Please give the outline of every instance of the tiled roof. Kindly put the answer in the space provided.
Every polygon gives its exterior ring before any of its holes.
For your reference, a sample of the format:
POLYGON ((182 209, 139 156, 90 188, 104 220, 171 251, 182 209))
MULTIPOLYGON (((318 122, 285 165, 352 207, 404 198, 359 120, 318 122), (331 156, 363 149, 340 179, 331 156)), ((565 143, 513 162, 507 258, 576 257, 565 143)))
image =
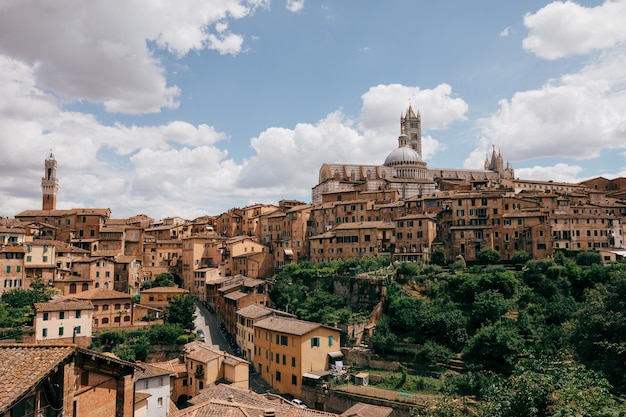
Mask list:
POLYGON ((270 317, 256 322, 254 326, 263 329, 296 335, 304 335, 320 327, 322 324, 283 317, 270 317))
POLYGON ((393 411, 393 408, 389 407, 377 406, 358 402, 340 415, 343 417, 389 417, 393 411))
POLYGON ((0 367, 2 371, 2 378, 0 378, 0 416, 34 386, 60 364, 69 358, 75 352, 76 347, 71 345, 63 346, 21 345, 0 345, 0 367))
POLYGON ((270 314, 272 314, 272 310, 262 305, 256 303, 251 305, 250 305, 240 309, 235 312, 239 315, 246 318, 257 318, 264 317, 270 314))
POLYGON ((83 299, 95 300, 100 299, 131 299, 132 296, 129 294, 104 288, 95 288, 90 290, 79 293, 75 295, 76 298, 83 299))
POLYGON ((63 298, 59 297, 53 299, 48 302, 42 303, 35 303, 34 305, 36 312, 66 311, 71 310, 93 310, 93 304, 88 300, 83 300, 72 298, 63 298))
POLYGON ((303 409, 285 402, 281 397, 276 396, 272 399, 249 390, 224 384, 210 386, 200 392, 197 396, 193 397, 190 402, 195 405, 170 416, 177 417, 222 417, 231 416, 264 417, 266 409, 274 409, 276 417, 337 417, 337 414, 309 409, 303 409))
POLYGON ((142 368, 135 375, 135 381, 161 376, 169 375, 174 372, 167 370, 160 366, 155 366, 155 364, 145 363, 137 363, 137 365, 142 368))
MULTIPOLYGON (((184 349, 185 353, 185 357, 203 363, 208 363, 213 361, 222 356, 230 360, 238 363, 248 363, 245 360, 227 353, 226 351, 222 351, 218 349, 213 348, 207 343, 200 341, 194 341, 186 344, 184 349)), ((235 364, 234 362, 230 364, 235 364)))
POLYGON ((142 290, 141 293, 186 293, 190 292, 188 290, 177 287, 153 287, 153 288, 142 290))

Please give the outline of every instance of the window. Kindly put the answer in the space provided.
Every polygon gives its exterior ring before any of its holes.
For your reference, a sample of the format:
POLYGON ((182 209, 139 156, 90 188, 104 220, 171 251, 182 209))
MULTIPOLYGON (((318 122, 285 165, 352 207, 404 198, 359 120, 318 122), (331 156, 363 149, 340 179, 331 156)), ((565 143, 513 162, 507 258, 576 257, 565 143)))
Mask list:
POLYGON ((59 314, 59 319, 62 320, 65 318, 65 313, 64 311, 60 311, 59 314))
POLYGON ((161 397, 159 397, 157 403, 158 401, 158 406, 159 408, 163 406, 163 398, 161 397))
POLYGON ((60 336, 64 335, 64 328, 62 327, 59 328, 59 334, 58 332, 59 336, 60 336))
POLYGON ((76 334, 80 334, 81 332, 81 326, 76 326, 74 329, 76 334))
POLYGON ((296 375, 292 375, 291 381, 292 385, 296 386, 297 384, 297 377, 296 375))
POLYGON ((314 337, 312 338, 311 339, 311 347, 319 347, 320 345, 320 338, 318 337, 314 337))
POLYGON ((48 329, 46 328, 44 328, 42 334, 43 337, 47 337, 48 335, 48 329))
POLYGON ((281 373, 280 371, 276 371, 276 381, 281 381, 281 373))
POLYGON ((278 353, 275 354, 276 362, 278 365, 280 362, 280 354, 278 353))
POLYGON ((288 336, 280 336, 280 344, 286 346, 288 346, 288 336))
POLYGON ((292 367, 296 367, 296 358, 294 357, 291 358, 291 363, 292 367))
POLYGON ((43 315, 43 320, 45 321, 49 320, 49 314, 48 312, 44 312, 43 315))
POLYGON ((80 318, 81 316, 81 312, 80 310, 76 310, 75 313, 75 318, 80 318))
POLYGON ((285 365, 286 365, 286 355, 282 355, 282 364, 285 365))
POLYGON ((11 272, 11 266, 6 266, 6 272, 9 273, 11 272))

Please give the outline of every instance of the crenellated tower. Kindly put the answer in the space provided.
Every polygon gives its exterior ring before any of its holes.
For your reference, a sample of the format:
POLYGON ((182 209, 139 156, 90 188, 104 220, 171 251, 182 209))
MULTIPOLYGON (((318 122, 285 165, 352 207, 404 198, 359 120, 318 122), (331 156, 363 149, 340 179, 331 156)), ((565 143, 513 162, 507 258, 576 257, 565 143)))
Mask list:
POLYGON ((56 210, 56 197, 59 186, 58 180, 56 176, 57 162, 52 152, 45 161, 45 173, 41 183, 42 193, 42 210, 56 210))

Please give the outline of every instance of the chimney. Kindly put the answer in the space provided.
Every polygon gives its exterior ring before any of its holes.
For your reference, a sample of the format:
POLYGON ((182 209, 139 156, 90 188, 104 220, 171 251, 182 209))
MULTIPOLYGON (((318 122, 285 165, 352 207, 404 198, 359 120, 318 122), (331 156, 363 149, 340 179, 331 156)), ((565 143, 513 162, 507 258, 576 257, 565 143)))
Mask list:
POLYGON ((276 413, 274 408, 267 408, 269 409, 265 409, 264 412, 263 416, 266 417, 275 417, 276 415, 276 413))
POLYGON ((228 402, 232 402, 234 401, 234 397, 231 393, 228 397, 228 402))

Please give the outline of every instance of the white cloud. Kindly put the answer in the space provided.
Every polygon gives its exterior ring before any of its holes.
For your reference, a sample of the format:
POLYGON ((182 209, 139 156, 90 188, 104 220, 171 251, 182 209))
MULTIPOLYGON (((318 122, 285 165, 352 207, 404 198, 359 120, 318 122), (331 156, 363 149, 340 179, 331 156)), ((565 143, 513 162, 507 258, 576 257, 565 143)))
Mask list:
POLYGON ((539 89, 515 93, 511 99, 501 100, 499 110, 490 117, 479 121, 478 125, 482 130, 482 139, 472 160, 476 163, 477 154, 487 152, 492 143, 506 152, 505 157, 517 161, 543 157, 567 157, 579 159, 596 158, 603 149, 624 149, 626 145, 626 98, 625 90, 626 78, 623 69, 626 64, 626 54, 622 48, 615 48, 609 53, 600 55, 598 59, 584 67, 578 72, 564 75, 558 79, 551 80, 539 89))
POLYGON ((571 165, 563 163, 558 163, 552 166, 535 166, 528 168, 523 168, 515 169, 515 173, 516 177, 531 180, 545 181, 566 182, 575 183, 584 180, 578 176, 583 170, 583 168, 577 165, 571 165))
POLYGON ((304 7, 305 0, 287 0, 286 5, 287 10, 291 11, 292 12, 297 12, 301 11, 304 7))
POLYGON ((499 35, 501 37, 508 37, 510 34, 512 29, 510 28, 512 27, 507 27, 501 31, 499 35))
POLYGON ((6 0, 0 6, 0 52, 35 67, 37 85, 70 100, 84 100, 104 105, 108 112, 139 113, 156 112, 163 108, 177 108, 180 91, 177 86, 168 85, 162 64, 155 56, 148 44, 167 50, 180 57, 193 50, 213 49, 222 54, 239 54, 243 48, 243 36, 228 31, 228 20, 240 19, 249 15, 260 7, 268 7, 270 0, 191 0, 182 5, 176 0, 154 1, 128 0, 111 7, 109 2, 102 0, 85 1, 67 0, 49 2, 42 0, 26 1, 6 0))
POLYGON ((626 0, 607 0, 601 5, 589 8, 581 6, 571 1, 559 1, 553 2, 533 14, 527 14, 524 18, 524 23, 530 32, 523 42, 523 47, 540 57, 550 60, 561 58, 569 55, 584 54, 594 50, 610 48, 621 42, 626 41, 626 31, 623 26, 626 21, 626 0))

